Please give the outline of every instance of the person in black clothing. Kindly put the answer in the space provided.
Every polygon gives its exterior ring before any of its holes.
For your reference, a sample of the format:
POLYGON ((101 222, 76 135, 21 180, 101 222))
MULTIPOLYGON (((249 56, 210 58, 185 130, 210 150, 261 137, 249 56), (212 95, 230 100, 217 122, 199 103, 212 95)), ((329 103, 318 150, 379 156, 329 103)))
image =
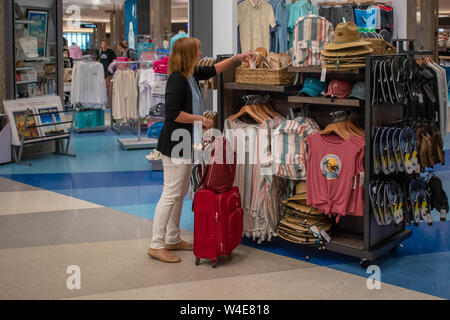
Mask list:
POLYGON ((184 38, 176 41, 173 46, 169 61, 169 76, 166 87, 165 121, 158 142, 157 150, 161 153, 164 170, 164 188, 154 215, 153 231, 151 247, 146 251, 149 256, 166 263, 177 263, 182 260, 169 251, 182 250, 193 251, 193 245, 181 239, 180 232, 180 220, 184 198, 188 191, 192 169, 191 150, 195 140, 191 136, 202 129, 198 127, 193 128, 193 123, 198 123, 206 131, 214 126, 213 120, 204 117, 203 113, 201 92, 198 85, 198 81, 207 80, 220 74, 229 68, 237 61, 243 62, 251 59, 256 60, 256 54, 251 52, 240 54, 220 62, 212 66, 198 66, 201 55, 201 42, 195 38, 184 38), (185 145, 186 149, 180 154, 179 145, 185 145))
POLYGON ((108 97, 108 106, 111 99, 110 100, 111 94, 111 88, 110 84, 111 84, 112 75, 108 70, 108 69, 110 65, 117 57, 116 53, 111 49, 108 46, 106 41, 102 41, 101 44, 101 48, 98 54, 97 60, 103 65, 106 82, 108 97))
POLYGON ((105 78, 106 78, 111 75, 108 70, 108 69, 110 65, 117 57, 116 53, 110 48, 109 49, 106 41, 102 41, 101 44, 101 48, 99 52, 98 51, 98 56, 97 60, 102 64, 104 68, 105 78))

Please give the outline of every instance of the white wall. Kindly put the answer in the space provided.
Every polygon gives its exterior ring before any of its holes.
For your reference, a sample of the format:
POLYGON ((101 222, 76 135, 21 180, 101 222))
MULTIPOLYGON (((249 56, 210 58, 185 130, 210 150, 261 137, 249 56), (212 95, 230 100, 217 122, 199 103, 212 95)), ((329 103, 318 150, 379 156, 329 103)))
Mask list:
POLYGON ((237 29, 236 25, 237 17, 237 0, 213 0, 213 53, 215 57, 218 54, 232 54, 236 52, 237 48, 237 29))
MULTIPOLYGON (((236 53, 237 49, 237 0, 213 0, 213 55, 214 57, 220 54, 232 54, 236 53)), ((214 90, 213 99, 213 110, 217 112, 217 92, 214 90)))

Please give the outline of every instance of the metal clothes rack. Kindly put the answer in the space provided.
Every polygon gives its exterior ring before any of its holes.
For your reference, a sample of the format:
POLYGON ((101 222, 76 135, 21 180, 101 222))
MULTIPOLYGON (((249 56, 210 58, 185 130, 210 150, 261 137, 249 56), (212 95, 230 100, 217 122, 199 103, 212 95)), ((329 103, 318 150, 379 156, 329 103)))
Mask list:
MULTIPOLYGON (((73 127, 73 131, 77 133, 94 132, 98 132, 105 131, 109 128, 105 125, 101 125, 99 126, 95 126, 84 128, 78 128, 75 126, 73 127)), ((79 63, 86 62, 96 62, 95 57, 91 55, 88 55, 84 56, 80 59, 74 60, 74 65, 75 67, 75 62, 79 63)), ((89 108, 86 110, 83 109, 78 106, 74 107, 74 112, 73 116, 75 120, 77 115, 85 111, 87 112, 92 111, 98 111, 98 109, 93 109, 89 108)), ((104 112, 100 113, 104 116, 104 112)), ((105 107, 104 105, 103 108, 105 107)))
MULTIPOLYGON (((135 120, 135 124, 137 132, 137 138, 119 138, 118 141, 122 148, 125 150, 154 149, 157 147, 158 140, 152 138, 142 137, 142 129, 140 123, 141 119, 140 118, 140 98, 139 81, 137 81, 138 90, 137 101, 137 111, 138 119, 135 120)), ((148 69, 153 67, 153 61, 145 61, 141 60, 139 61, 116 62, 119 64, 137 64, 138 69, 148 69)))
POLYGON ((66 121, 42 125, 28 126, 28 119, 31 117, 38 117, 42 115, 69 113, 75 112, 73 110, 69 111, 62 111, 43 113, 33 114, 33 111, 31 109, 27 109, 25 116, 24 123, 19 150, 15 147, 14 157, 15 163, 20 165, 31 166, 31 163, 27 162, 28 163, 22 162, 22 155, 24 146, 26 145, 50 141, 55 141, 55 155, 61 155, 65 156, 76 157, 76 154, 70 154, 68 151, 70 144, 71 138, 71 134, 74 128, 74 116, 71 121, 66 121), (69 132, 50 136, 43 136, 30 140, 25 140, 25 137, 27 130, 36 128, 63 125, 65 126, 67 124, 71 124, 69 132), (65 146, 61 140, 67 140, 65 146))
MULTIPOLYGON (((250 94, 266 94, 271 91, 271 105, 279 114, 287 115, 294 102, 297 107, 308 104, 320 126, 325 126, 331 121, 330 110, 355 110, 364 120, 366 136, 365 157, 365 175, 364 179, 365 195, 365 209, 363 217, 351 217, 346 221, 347 217, 342 218, 341 222, 333 232, 331 241, 324 243, 321 249, 359 258, 361 267, 366 268, 375 260, 400 246, 402 242, 411 237, 412 231, 406 228, 405 224, 379 227, 376 222, 370 201, 369 192, 370 181, 375 178, 373 172, 372 142, 375 128, 378 124, 401 119, 403 115, 403 106, 388 104, 390 105, 371 106, 371 93, 374 86, 372 74, 375 59, 385 59, 390 56, 409 55, 431 55, 430 51, 409 51, 404 53, 378 56, 368 56, 366 63, 366 68, 357 70, 345 70, 338 72, 328 72, 327 80, 343 78, 366 82, 366 98, 365 103, 356 100, 346 99, 327 99, 320 97, 313 97, 306 99, 295 95, 298 91, 293 92, 291 86, 274 86, 250 85, 235 83, 235 71, 236 65, 219 76, 218 101, 218 115, 220 123, 239 110, 241 103, 239 97, 250 94)), ((318 67, 310 67, 290 68, 290 72, 298 72, 302 79, 308 76, 319 77, 322 70, 318 67)))

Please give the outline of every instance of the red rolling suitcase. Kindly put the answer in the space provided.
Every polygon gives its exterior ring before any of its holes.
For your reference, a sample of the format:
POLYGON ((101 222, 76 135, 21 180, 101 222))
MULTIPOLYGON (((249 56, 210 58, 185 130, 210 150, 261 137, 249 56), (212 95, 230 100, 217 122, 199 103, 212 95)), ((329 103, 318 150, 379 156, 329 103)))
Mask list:
POLYGON ((240 194, 238 188, 234 187, 229 191, 224 193, 218 194, 206 189, 201 189, 195 193, 193 206, 194 216, 194 254, 196 258, 195 265, 199 265, 201 258, 212 260, 212 265, 214 269, 217 264, 219 256, 229 256, 237 246, 241 245, 243 230, 243 212, 240 194))

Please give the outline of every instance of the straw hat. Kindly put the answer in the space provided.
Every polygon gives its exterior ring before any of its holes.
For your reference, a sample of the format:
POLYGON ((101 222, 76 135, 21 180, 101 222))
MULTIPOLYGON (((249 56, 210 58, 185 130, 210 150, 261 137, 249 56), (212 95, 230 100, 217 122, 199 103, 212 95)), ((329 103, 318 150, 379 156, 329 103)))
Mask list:
POLYGON ((299 182, 296 186, 296 193, 297 195, 306 193, 307 190, 306 185, 306 181, 303 181, 299 182))
POLYGON ((322 50, 321 52, 322 56, 327 57, 348 57, 361 56, 366 55, 373 52, 373 49, 367 46, 359 46, 357 47, 347 48, 339 50, 322 50))
POLYGON ((353 22, 349 22, 343 23, 338 24, 335 30, 334 42, 326 45, 324 50, 338 50, 346 48, 350 48, 370 45, 370 42, 365 41, 361 39, 357 25, 353 22))

